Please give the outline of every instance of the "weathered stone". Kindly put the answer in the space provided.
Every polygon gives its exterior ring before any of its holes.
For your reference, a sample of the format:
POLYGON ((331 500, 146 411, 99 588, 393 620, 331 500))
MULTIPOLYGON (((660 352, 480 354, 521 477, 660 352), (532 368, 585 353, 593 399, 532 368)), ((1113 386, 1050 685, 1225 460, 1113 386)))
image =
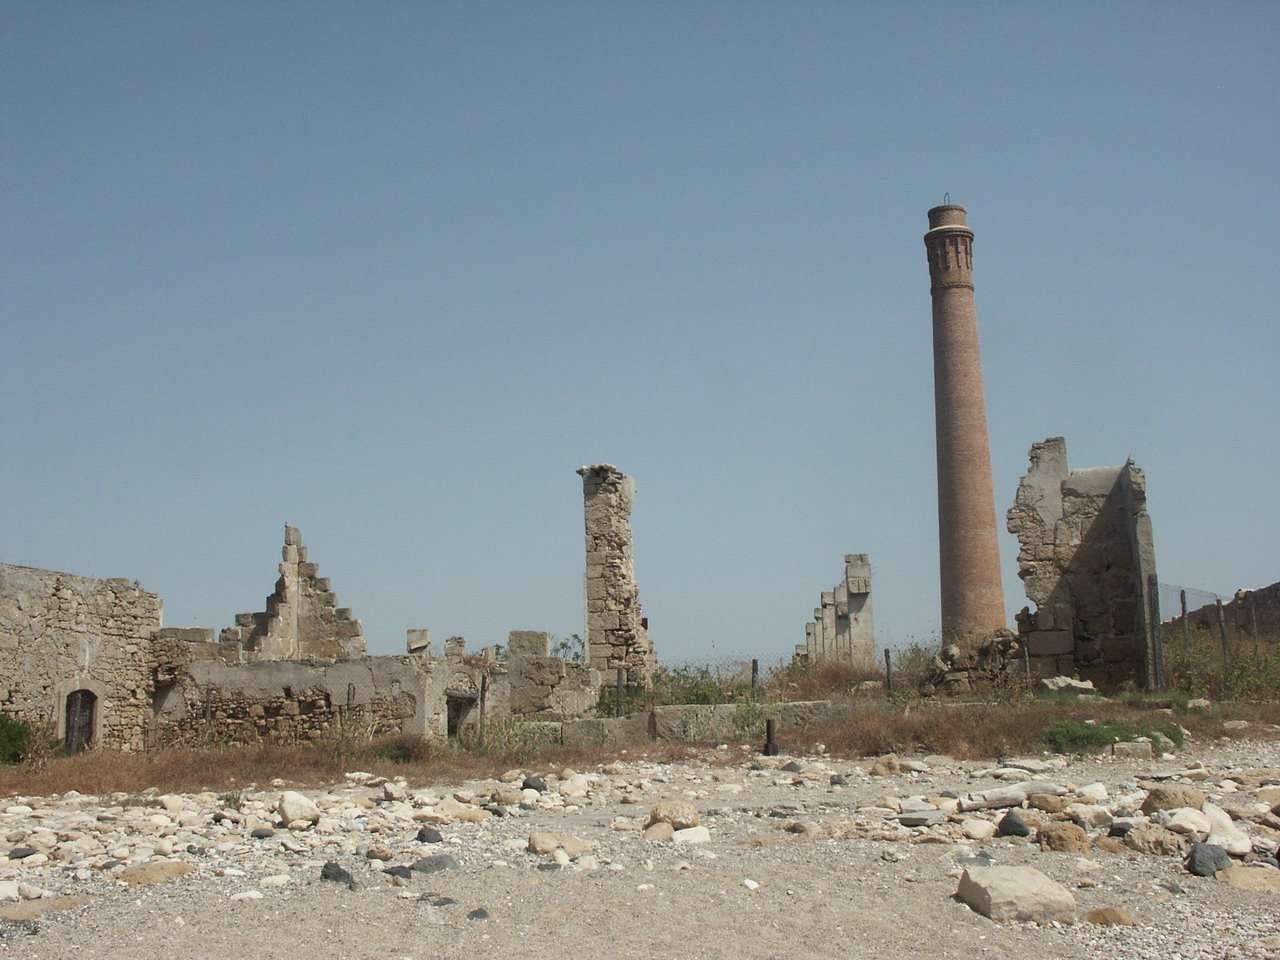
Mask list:
POLYGON ((304 795, 294 791, 285 791, 281 795, 277 805, 277 811, 282 822, 288 824, 300 821, 309 823, 313 823, 319 820, 321 813, 316 803, 304 795))
POLYGON ((1235 856, 1244 856, 1252 851, 1252 842, 1249 836, 1236 827, 1226 812, 1216 805, 1207 801, 1202 806, 1201 811, 1209 821, 1211 827, 1205 841, 1220 846, 1229 854, 1235 856))
POLYGON ((1078 824, 1065 822, 1055 822, 1041 825, 1035 837, 1043 850, 1083 854, 1090 850, 1090 842, 1084 830, 1078 824))
POLYGON ((655 805, 650 814, 648 825, 663 822, 671 824, 674 830, 680 830, 697 826, 701 823, 700 813, 694 805, 686 801, 678 800, 662 801, 655 805))
POLYGON ((1000 820, 997 828, 999 836, 1027 837, 1031 835, 1031 829, 1016 810, 1010 810, 1000 820))
POLYGON ((1133 917, 1125 908, 1113 906, 1093 910, 1086 914, 1087 921, 1094 924, 1106 926, 1129 926, 1136 925, 1133 917))
POLYGON ((1270 867, 1232 866, 1218 872, 1215 877, 1221 881, 1239 889, 1276 894, 1280 894, 1280 870, 1270 867))
POLYGON ((1200 810, 1205 802, 1204 794, 1197 788, 1181 784, 1168 783, 1155 786, 1148 793, 1142 804, 1141 811, 1148 814, 1161 810, 1176 810, 1180 808, 1189 808, 1193 810, 1200 810))
POLYGON ((1153 744, 1148 740, 1134 740, 1136 741, 1118 742, 1112 745, 1110 749, 1112 755, 1118 758, 1135 759, 1153 759, 1155 755, 1153 744))
POLYGON ((955 896, 977 912, 995 921, 1074 922, 1076 907, 1074 898, 1068 890, 1033 868, 1027 867, 995 866, 986 867, 970 866, 962 876, 955 896))
POLYGON ((1131 849, 1141 853, 1156 855, 1182 855, 1186 847, 1186 842, 1181 836, 1155 824, 1141 824, 1128 831, 1124 838, 1125 845, 1131 849))

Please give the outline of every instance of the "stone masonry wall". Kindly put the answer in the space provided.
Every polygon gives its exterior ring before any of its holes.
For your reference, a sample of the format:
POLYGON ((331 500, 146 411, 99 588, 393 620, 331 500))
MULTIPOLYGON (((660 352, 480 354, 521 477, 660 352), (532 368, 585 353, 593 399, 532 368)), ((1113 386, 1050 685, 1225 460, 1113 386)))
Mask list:
POLYGON ((647 622, 642 615, 634 568, 630 519, 635 492, 635 481, 608 463, 582 467, 577 472, 583 477, 587 564, 585 586, 588 664, 598 671, 610 671, 619 666, 626 667, 628 684, 647 686, 657 665, 656 653, 647 633, 647 622))
POLYGON ((224 646, 223 658, 229 660, 286 660, 307 658, 348 659, 365 656, 366 646, 360 621, 354 618, 350 609, 338 607, 328 579, 319 577, 319 565, 308 561, 298 528, 286 525, 282 561, 279 565, 280 576, 263 612, 237 614, 234 626, 223 630, 221 636, 224 646))
POLYGON ((152 703, 150 637, 162 622, 162 605, 159 597, 124 579, 91 579, 54 571, 0 564, 0 710, 15 718, 51 728, 60 739, 65 736, 67 696, 83 689, 95 694, 94 744, 136 751, 144 746, 144 727, 152 703))
POLYGON ((871 567, 868 554, 845 555, 845 571, 842 579, 832 590, 821 593, 820 607, 814 609, 814 619, 806 625, 806 643, 796 647, 796 656, 812 663, 835 661, 850 663, 868 669, 874 668, 876 654, 871 583, 871 567))
POLYGON ((1132 464, 1069 471, 1064 439, 1052 438, 1031 447, 1029 471, 1019 485, 1015 503, 1008 513, 1008 530, 1019 538, 1019 572, 1036 612, 1025 608, 1018 616, 1019 634, 1026 643, 1033 673, 1044 676, 1076 674, 1105 689, 1130 680, 1149 687, 1154 681, 1154 640, 1148 614, 1150 576, 1156 572, 1151 522, 1146 510, 1145 475, 1132 464))

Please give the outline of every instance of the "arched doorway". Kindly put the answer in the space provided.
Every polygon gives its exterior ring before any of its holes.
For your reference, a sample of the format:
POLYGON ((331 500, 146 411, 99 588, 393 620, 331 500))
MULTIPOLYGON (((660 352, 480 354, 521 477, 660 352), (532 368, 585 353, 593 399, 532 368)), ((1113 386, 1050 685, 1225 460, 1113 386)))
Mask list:
POLYGON ((465 674, 457 674, 452 679, 446 691, 446 727, 447 737, 451 739, 458 737, 471 719, 472 711, 479 699, 479 692, 473 680, 465 674))
POLYGON ((75 754, 86 748, 93 740, 95 733, 95 718, 97 697, 91 690, 79 689, 67 695, 66 704, 65 743, 68 753, 75 754))

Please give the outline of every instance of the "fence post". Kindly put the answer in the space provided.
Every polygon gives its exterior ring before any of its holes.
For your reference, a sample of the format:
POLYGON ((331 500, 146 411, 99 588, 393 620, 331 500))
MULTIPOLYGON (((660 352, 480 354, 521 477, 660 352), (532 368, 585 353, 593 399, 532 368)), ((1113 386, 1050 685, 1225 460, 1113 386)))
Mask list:
POLYGON ((886 676, 886 694, 892 695, 892 678, 891 657, 889 649, 885 649, 884 653, 886 676))
POLYGON ((1255 661, 1260 657, 1259 642, 1259 636, 1256 612, 1256 596, 1254 591, 1248 591, 1247 596, 1249 603, 1249 608, 1253 645, 1253 649, 1255 661))
POLYGON ((769 756, 776 756, 781 751, 776 740, 776 720, 772 718, 766 719, 766 742, 764 748, 764 755, 769 756))
POLYGON ((1223 606, 1221 598, 1216 598, 1216 605, 1217 620, 1221 637, 1223 655, 1223 685, 1224 699, 1231 699, 1230 662, 1230 651, 1223 606))
POLYGON ((759 673, 759 664, 758 659, 753 658, 751 662, 751 693, 752 699, 756 699, 758 685, 759 673))
POLYGON ((486 715, 488 676, 487 670, 481 676, 479 696, 478 741, 479 748, 485 747, 486 735, 486 715))
POLYGON ((615 718, 622 718, 625 714, 625 679, 626 673, 624 667, 618 667, 616 674, 616 693, 615 718))
POLYGON ((1163 637, 1159 599, 1159 585, 1157 579, 1157 574, 1149 574, 1149 616, 1151 620, 1153 668, 1155 689, 1162 692, 1165 688, 1163 649, 1163 637))
POLYGON ((1186 594, 1186 589, 1180 589, 1180 602, 1182 622, 1184 670, 1189 671, 1190 657, 1189 628, 1189 623, 1186 594))

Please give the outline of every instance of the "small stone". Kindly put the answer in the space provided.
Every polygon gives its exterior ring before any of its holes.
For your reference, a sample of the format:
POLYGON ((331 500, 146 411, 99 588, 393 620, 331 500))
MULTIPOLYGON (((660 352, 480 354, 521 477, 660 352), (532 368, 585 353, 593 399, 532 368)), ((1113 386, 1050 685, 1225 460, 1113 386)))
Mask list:
POLYGON ((830 786, 847 786, 849 782, 846 776, 839 774, 835 774, 830 777, 830 786))
POLYGON ((441 843, 444 839, 443 835, 439 830, 429 827, 423 827, 417 833, 416 838, 418 842, 427 843, 441 843))
POLYGON ((746 878, 742 881, 742 885, 749 890, 755 890, 759 888, 760 884, 756 881, 750 878, 746 878))
POLYGON ((1267 867, 1243 866, 1231 866, 1217 873, 1217 879, 1239 889, 1280 894, 1280 870, 1267 867))
POLYGON ((1125 835, 1124 842, 1131 850, 1154 855, 1181 855, 1185 848, 1185 841, 1181 836, 1155 824, 1145 824, 1134 827, 1125 835))
POLYGON ((1116 925, 1127 926, 1135 926, 1135 921, 1129 912, 1124 907, 1105 907, 1088 912, 1086 916, 1088 922, 1099 925, 1108 926, 1116 925))
POLYGON ((1027 837, 1031 835, 1031 829, 1016 810, 1011 810, 1002 817, 997 827, 997 832, 999 836, 1027 837))
POLYGON ((699 844, 709 842, 711 838, 709 831, 706 826, 696 826, 674 831, 672 839, 678 843, 699 844))
POLYGON ((272 828, 266 827, 260 827, 251 831, 250 836, 255 839, 269 839, 275 836, 276 831, 272 828))
POLYGON ((190 864, 179 861, 158 861, 126 867, 119 875, 119 879, 131 886, 145 886, 165 883, 194 872, 196 868, 190 864))
POLYGON ((480 907, 474 909, 467 913, 466 919, 471 921, 480 920, 488 920, 490 915, 486 908, 480 907))
POLYGON ((348 886, 349 890, 355 890, 357 885, 355 880, 351 873, 334 861, 329 861, 324 864, 321 870, 321 880, 342 883, 348 886))
POLYGON ((442 854, 418 859, 412 865, 412 870, 425 874, 430 874, 459 868, 457 861, 450 855, 442 854))
POLYGON ((1205 801, 1205 795, 1196 788, 1181 784, 1162 784, 1150 789, 1140 808, 1142 813, 1150 814, 1159 810, 1175 810, 1181 808, 1201 809, 1205 801))
POLYGON ((522 782, 522 789, 531 789, 540 793, 546 793, 548 788, 545 780, 539 777, 526 777, 522 782))
POLYGON ((254 889, 234 894, 229 898, 233 901, 258 900, 264 899, 264 895, 261 891, 254 889))
POLYGON ((1043 850, 1083 854, 1089 851, 1090 843, 1087 835, 1083 829, 1075 823, 1053 822, 1041 826, 1037 833, 1037 840, 1043 850))
POLYGON ((309 825, 314 823, 320 819, 320 810, 314 801, 303 795, 294 791, 285 791, 281 796, 277 804, 277 811, 281 820, 292 828, 293 823, 302 822, 309 825))
POLYGON ((644 839, 653 842, 665 842, 671 840, 675 831, 671 824, 666 822, 660 822, 652 824, 645 829, 642 835, 644 839))

